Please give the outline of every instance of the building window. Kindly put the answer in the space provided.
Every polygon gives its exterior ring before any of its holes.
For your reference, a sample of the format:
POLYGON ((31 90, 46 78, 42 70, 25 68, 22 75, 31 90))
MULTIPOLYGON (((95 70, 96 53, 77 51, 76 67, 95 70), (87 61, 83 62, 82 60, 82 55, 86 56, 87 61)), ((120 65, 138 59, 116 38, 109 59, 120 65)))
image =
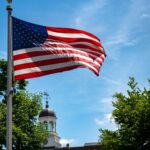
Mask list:
POLYGON ((54 125, 53 127, 53 122, 51 120, 49 123, 49 131, 53 131, 54 125))
POLYGON ((44 121, 44 127, 47 131, 48 129, 48 125, 47 121, 44 121))

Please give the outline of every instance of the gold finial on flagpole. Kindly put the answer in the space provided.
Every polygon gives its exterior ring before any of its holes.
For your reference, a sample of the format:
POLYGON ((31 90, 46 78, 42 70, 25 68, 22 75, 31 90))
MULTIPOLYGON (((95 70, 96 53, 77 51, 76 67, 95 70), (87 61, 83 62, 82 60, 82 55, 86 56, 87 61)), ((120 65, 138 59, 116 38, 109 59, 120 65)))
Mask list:
POLYGON ((7 0, 8 3, 12 3, 12 0, 7 0))

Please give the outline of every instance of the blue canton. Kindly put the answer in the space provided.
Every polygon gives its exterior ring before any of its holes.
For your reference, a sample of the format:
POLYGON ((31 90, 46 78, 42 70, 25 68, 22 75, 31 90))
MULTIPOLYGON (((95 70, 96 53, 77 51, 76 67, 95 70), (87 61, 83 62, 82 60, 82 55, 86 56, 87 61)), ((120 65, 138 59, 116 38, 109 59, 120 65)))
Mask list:
POLYGON ((14 17, 12 17, 13 29, 13 50, 16 50, 25 48, 29 48, 36 47, 40 44, 43 44, 47 38, 48 36, 47 31, 45 26, 42 26, 26 22, 21 20, 14 17))

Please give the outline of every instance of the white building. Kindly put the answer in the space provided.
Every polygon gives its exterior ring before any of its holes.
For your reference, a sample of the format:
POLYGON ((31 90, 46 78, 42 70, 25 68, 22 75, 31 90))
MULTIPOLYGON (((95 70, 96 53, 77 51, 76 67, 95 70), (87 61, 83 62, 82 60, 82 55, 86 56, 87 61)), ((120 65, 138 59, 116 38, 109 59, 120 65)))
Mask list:
POLYGON ((48 147, 52 147, 59 148, 61 147, 60 140, 60 138, 57 133, 56 128, 56 122, 57 118, 55 112, 51 109, 49 107, 47 99, 46 102, 46 108, 42 110, 40 114, 39 115, 39 120, 42 124, 43 122, 47 131, 48 130, 50 134, 49 135, 49 139, 48 137, 46 144, 45 142, 44 148, 48 147))

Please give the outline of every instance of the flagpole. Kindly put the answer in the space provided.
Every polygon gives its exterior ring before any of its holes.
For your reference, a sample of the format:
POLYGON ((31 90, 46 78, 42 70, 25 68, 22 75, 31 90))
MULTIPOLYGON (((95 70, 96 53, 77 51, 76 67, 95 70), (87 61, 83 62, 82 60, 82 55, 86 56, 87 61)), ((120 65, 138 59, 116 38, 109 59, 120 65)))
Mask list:
POLYGON ((12 70, 13 72, 12 65, 12 17, 11 19, 12 12, 12 8, 10 4, 7 6, 8 16, 8 50, 7 59, 8 63, 7 68, 7 91, 6 95, 7 105, 7 121, 6 126, 7 124, 6 142, 6 146, 7 150, 12 150, 12 90, 13 92, 12 87, 12 70))

